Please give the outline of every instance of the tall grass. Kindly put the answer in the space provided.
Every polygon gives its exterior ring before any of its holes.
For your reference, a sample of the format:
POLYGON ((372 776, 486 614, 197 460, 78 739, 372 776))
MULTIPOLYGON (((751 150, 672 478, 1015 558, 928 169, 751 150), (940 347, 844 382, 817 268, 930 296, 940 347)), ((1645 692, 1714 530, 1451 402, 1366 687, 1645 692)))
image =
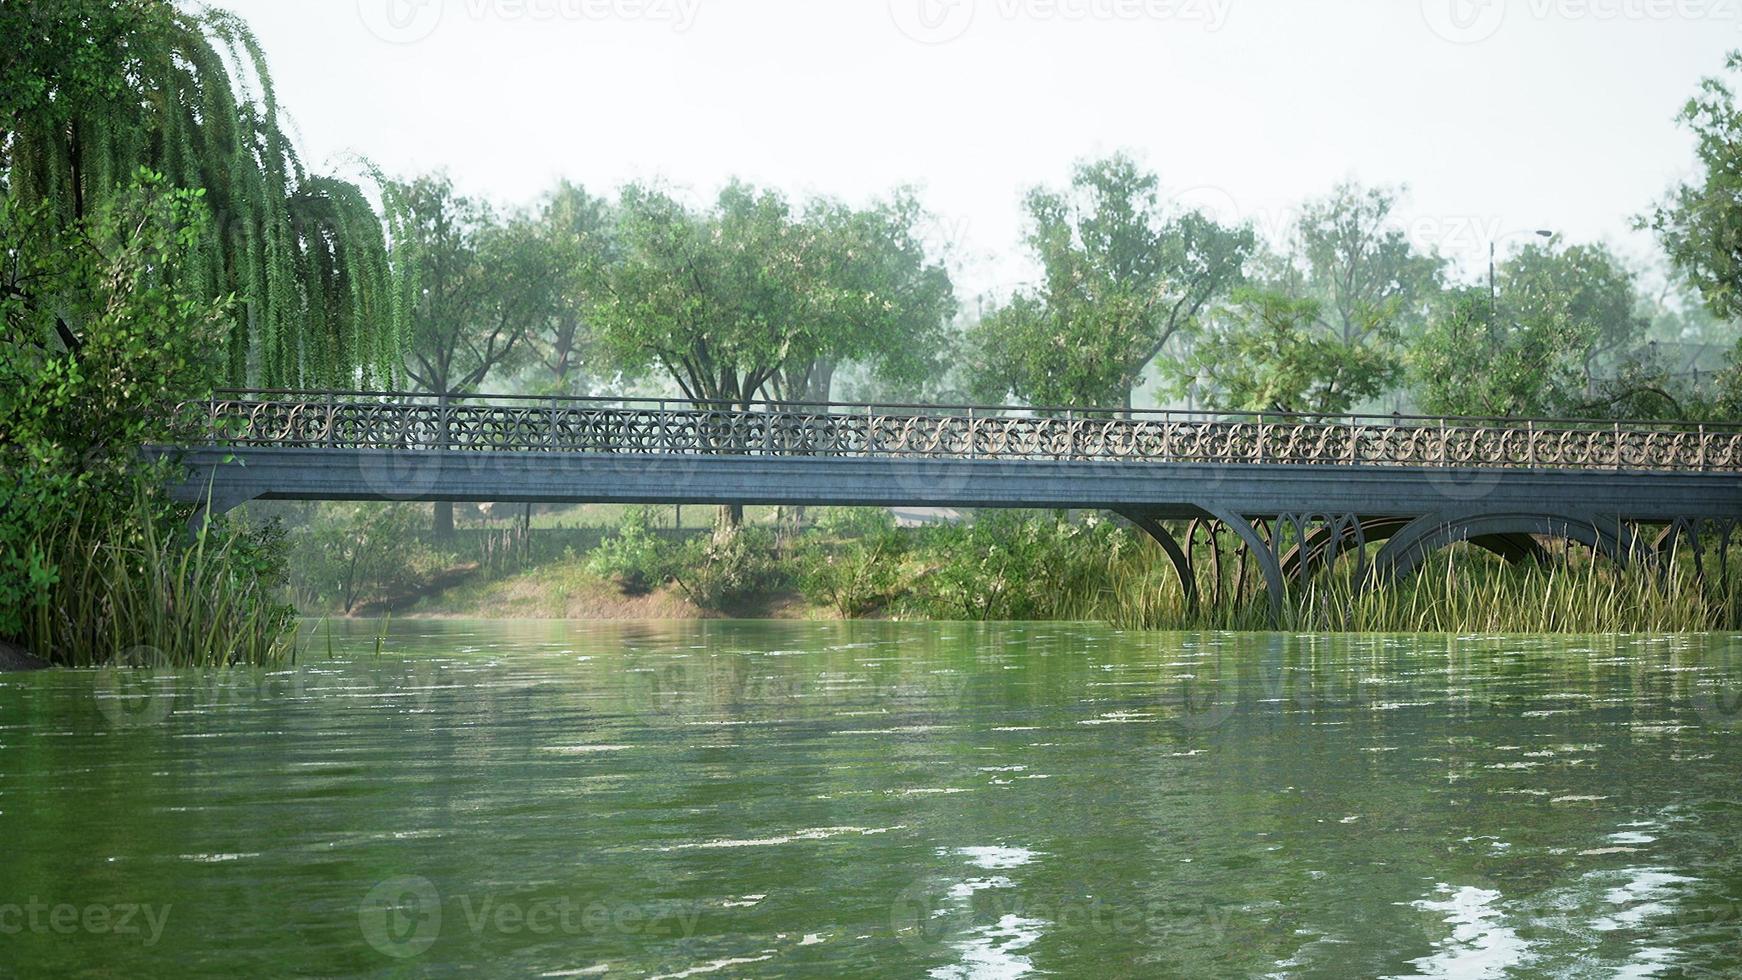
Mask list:
POLYGON ((1047 515, 985 518, 976 528, 930 530, 890 545, 887 533, 818 544, 811 567, 828 571, 825 582, 855 584, 873 578, 884 585, 859 609, 825 589, 806 589, 813 601, 827 602, 843 615, 868 611, 900 618, 1009 619, 1104 621, 1126 628, 1199 630, 1418 633, 1688 633, 1742 628, 1742 565, 1734 551, 1720 562, 1707 553, 1702 577, 1691 555, 1619 565, 1576 548, 1541 565, 1513 566, 1486 552, 1461 545, 1445 550, 1418 575, 1386 584, 1373 584, 1351 554, 1302 583, 1293 583, 1280 617, 1275 617, 1255 562, 1240 562, 1231 535, 1212 541, 1221 562, 1197 555, 1196 584, 1204 602, 1192 609, 1170 563, 1153 544, 1128 529, 1104 523, 1075 524, 1047 515), (872 576, 866 562, 884 565, 872 576))
POLYGON ((207 667, 278 664, 294 657, 295 610, 280 601, 270 556, 264 555, 259 542, 235 531, 206 528, 192 537, 143 494, 121 525, 98 526, 80 516, 42 545, 56 560, 58 579, 29 613, 24 643, 41 658, 59 666, 207 667))
POLYGON ((1373 584, 1349 562, 1292 588, 1280 619, 1273 619, 1267 595, 1259 588, 1190 610, 1173 574, 1120 562, 1109 566, 1109 587, 1074 599, 1086 619, 1103 619, 1123 627, 1338 632, 1470 634, 1475 633, 1689 633, 1742 629, 1742 564, 1731 558, 1729 575, 1698 575, 1689 560, 1621 565, 1577 554, 1542 565, 1512 566, 1490 555, 1461 548, 1448 549, 1417 576, 1386 584, 1373 584))

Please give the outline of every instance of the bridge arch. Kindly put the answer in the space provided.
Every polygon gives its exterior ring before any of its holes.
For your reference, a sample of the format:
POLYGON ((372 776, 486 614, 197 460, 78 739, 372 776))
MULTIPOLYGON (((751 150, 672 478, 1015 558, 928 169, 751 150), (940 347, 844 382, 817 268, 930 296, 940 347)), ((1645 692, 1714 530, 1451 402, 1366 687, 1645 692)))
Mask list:
POLYGON ((1485 541, 1496 546, 1480 545, 1516 562, 1544 552, 1536 537, 1550 537, 1576 542, 1617 563, 1624 564, 1637 553, 1634 536, 1625 525, 1583 515, 1516 513, 1464 514, 1439 513, 1421 517, 1393 535, 1374 560, 1374 579, 1380 583, 1400 580, 1416 573, 1434 553, 1459 542, 1476 544, 1485 541), (1508 550, 1520 556, 1513 559, 1508 550))
MULTIPOLYGON (((1290 581, 1303 582, 1345 553, 1356 552, 1358 561, 1365 563, 1363 552, 1367 544, 1382 544, 1393 539, 1415 523, 1416 518, 1385 516, 1381 517, 1361 517, 1351 521, 1322 524, 1313 530, 1304 541, 1290 549, 1281 560, 1283 574, 1290 581)), ((1515 564, 1527 562, 1546 563, 1549 558, 1547 550, 1529 533, 1504 533, 1473 536, 1467 542, 1515 564)))
POLYGON ((1263 575, 1269 599, 1273 621, 1280 622, 1283 614, 1287 598, 1286 578, 1283 574, 1280 561, 1271 541, 1267 541, 1246 517, 1227 509, 1208 509, 1210 516, 1235 533, 1241 540, 1247 552, 1258 564, 1263 575))

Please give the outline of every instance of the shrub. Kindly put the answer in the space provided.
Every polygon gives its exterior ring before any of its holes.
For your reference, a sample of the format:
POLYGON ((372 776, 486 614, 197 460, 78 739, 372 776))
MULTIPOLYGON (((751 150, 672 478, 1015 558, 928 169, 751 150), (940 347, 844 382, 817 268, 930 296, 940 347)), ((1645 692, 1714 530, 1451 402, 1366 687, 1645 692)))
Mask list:
POLYGON ((649 507, 634 507, 627 510, 618 529, 594 550, 587 563, 587 569, 593 574, 615 582, 625 595, 643 595, 671 579, 674 557, 671 547, 651 530, 652 516, 649 507))
POLYGON ((428 514, 416 504, 355 504, 333 503, 317 506, 311 521, 291 535, 295 573, 292 583, 294 593, 304 601, 351 613, 366 596, 382 597, 413 592, 425 586, 434 575, 448 564, 446 555, 436 553, 421 541, 420 532, 428 514))
POLYGON ((729 610, 784 584, 785 571, 777 558, 773 537, 766 529, 739 526, 719 528, 712 536, 688 543, 680 551, 673 568, 673 578, 689 599, 701 608, 716 611, 729 610))
POLYGON ((842 618, 861 617, 888 607, 906 593, 906 580, 902 568, 907 549, 906 539, 890 527, 879 532, 844 542, 808 540, 797 556, 800 590, 809 602, 830 606, 842 618))

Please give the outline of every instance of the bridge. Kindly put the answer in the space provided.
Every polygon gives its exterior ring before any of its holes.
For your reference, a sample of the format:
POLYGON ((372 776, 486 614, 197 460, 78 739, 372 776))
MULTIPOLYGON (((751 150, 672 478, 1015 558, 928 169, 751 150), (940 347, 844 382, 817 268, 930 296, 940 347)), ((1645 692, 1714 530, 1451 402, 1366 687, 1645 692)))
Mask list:
POLYGON ((1199 526, 1227 528, 1257 563, 1272 604, 1279 608, 1290 586, 1347 555, 1381 579, 1411 574, 1439 549, 1465 541, 1517 562, 1546 560, 1545 539, 1573 541, 1619 563, 1691 549, 1697 571, 1709 554, 1724 555, 1742 519, 1742 426, 1617 421, 1201 414, 1185 412, 861 404, 731 406, 660 400, 468 396, 464 401, 401 393, 232 391, 178 408, 181 443, 148 450, 185 465, 173 496, 219 513, 251 500, 471 501, 562 503, 733 504, 1100 509, 1122 515, 1155 539, 1196 602, 1192 552, 1199 526), (1184 544, 1167 522, 1191 522, 1184 544))

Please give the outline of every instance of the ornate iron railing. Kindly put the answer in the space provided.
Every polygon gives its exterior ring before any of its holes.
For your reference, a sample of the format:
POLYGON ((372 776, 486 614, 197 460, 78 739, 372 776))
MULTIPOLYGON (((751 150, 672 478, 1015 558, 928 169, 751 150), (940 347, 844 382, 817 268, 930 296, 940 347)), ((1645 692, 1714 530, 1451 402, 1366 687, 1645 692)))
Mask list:
POLYGON ((1742 472, 1742 426, 1584 420, 1481 419, 1371 416, 1200 415, 1180 412, 903 405, 767 405, 751 408, 669 401, 493 396, 446 402, 425 396, 364 392, 321 393, 238 391, 181 407, 197 438, 215 446, 581 453, 921 457, 1102 461, 1191 462, 1742 472))

